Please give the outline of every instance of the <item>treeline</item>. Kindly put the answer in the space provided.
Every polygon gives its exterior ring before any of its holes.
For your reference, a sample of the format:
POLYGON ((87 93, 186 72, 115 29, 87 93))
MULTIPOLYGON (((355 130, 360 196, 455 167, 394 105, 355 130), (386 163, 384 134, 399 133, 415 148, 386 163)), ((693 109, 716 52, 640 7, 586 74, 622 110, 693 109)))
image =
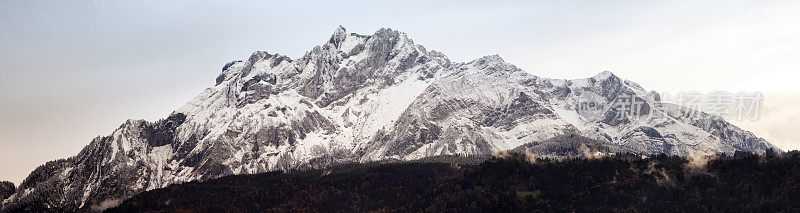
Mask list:
POLYGON ((632 211, 685 212, 800 211, 800 153, 795 151, 787 153, 769 152, 763 155, 741 153, 731 156, 693 159, 661 155, 644 158, 626 155, 611 158, 551 160, 530 158, 521 154, 511 153, 492 157, 476 165, 424 161, 342 166, 334 169, 291 172, 276 172, 254 175, 231 176, 213 180, 181 184, 142 193, 124 202, 111 212, 154 211, 248 212, 275 211, 283 212, 306 211, 434 211, 493 211, 509 212, 530 211, 561 212, 632 211))

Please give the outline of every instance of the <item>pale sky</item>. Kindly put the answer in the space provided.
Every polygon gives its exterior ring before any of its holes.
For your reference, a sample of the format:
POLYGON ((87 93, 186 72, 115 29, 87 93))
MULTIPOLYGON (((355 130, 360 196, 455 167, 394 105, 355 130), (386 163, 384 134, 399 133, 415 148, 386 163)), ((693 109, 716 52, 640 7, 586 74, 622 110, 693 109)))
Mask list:
POLYGON ((800 149, 800 138, 793 131, 800 129, 800 94, 800 26, 800 1, 617 1, 613 2, 581 1, 501 1, 395 1, 390 3, 371 1, 295 2, 195 1, 24 1, 0 0, 0 157, 0 180, 9 180, 18 184, 36 167, 48 161, 75 155, 96 136, 109 134, 127 119, 145 119, 153 121, 164 117, 213 84, 223 65, 232 60, 246 59, 253 51, 263 50, 296 58, 327 40, 337 26, 344 25, 350 33, 371 34, 382 27, 397 29, 407 33, 417 43, 446 54, 454 61, 468 61, 485 55, 499 54, 506 60, 535 75, 554 78, 584 78, 606 70, 638 83, 646 89, 666 92, 699 91, 764 92, 764 112, 758 121, 735 122, 784 149, 800 149))

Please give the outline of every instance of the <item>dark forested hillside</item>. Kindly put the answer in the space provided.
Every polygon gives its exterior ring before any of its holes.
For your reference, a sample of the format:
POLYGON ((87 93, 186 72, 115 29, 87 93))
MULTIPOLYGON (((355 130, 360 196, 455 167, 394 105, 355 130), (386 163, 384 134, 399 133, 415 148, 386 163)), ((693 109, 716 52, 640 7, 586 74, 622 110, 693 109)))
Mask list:
POLYGON ((613 158, 556 160, 535 159, 515 153, 492 157, 480 164, 462 164, 435 162, 414 162, 341 166, 327 170, 288 172, 274 172, 256 175, 231 176, 213 180, 181 184, 142 193, 126 201, 111 211, 118 212, 141 211, 197 211, 218 212, 289 211, 322 210, 345 211, 392 210, 401 211, 559 211, 665 211, 688 212, 707 211, 720 212, 800 210, 800 153, 794 152, 780 154, 768 153, 761 156, 738 152, 735 156, 722 156, 711 159, 690 159, 660 155, 643 159, 632 156, 618 156, 613 158))
POLYGON ((5 199, 12 195, 15 191, 16 190, 15 185, 11 182, 7 181, 4 181, 0 182, 0 202, 5 199))

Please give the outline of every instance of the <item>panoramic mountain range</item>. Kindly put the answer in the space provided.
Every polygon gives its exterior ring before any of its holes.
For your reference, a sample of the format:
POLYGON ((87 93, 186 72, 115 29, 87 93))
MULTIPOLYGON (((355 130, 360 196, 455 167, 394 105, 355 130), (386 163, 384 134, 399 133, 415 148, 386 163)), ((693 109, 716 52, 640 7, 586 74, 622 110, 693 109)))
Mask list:
POLYGON ((37 206, 59 211, 72 211, 80 209, 104 209, 144 191, 190 181, 211 179, 229 175, 262 173, 277 170, 318 168, 340 163, 357 162, 412 160, 441 155, 483 155, 505 150, 515 150, 542 157, 559 158, 631 153, 641 155, 662 153, 682 156, 743 151, 762 153, 769 149, 779 150, 766 141, 715 116, 694 112, 686 108, 661 102, 658 94, 606 71, 588 78, 569 80, 543 78, 518 68, 496 55, 487 56, 468 62, 453 62, 443 54, 416 44, 403 32, 383 28, 371 35, 348 33, 340 26, 325 44, 315 47, 298 59, 261 51, 253 53, 248 59, 225 64, 215 84, 161 121, 128 120, 109 136, 95 138, 76 156, 49 162, 34 170, 8 199, 2 202, 3 210, 20 210, 37 206), (580 135, 592 140, 564 143, 558 139, 570 135, 580 135))

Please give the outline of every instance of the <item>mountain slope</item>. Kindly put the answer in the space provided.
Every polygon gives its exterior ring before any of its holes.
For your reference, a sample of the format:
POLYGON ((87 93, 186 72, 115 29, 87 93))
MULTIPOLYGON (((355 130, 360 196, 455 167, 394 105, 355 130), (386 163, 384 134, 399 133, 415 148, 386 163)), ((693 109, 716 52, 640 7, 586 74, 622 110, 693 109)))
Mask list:
MULTIPOLYGON (((680 107, 661 105, 656 96, 637 85, 606 72, 587 79, 568 80, 548 79, 532 75, 504 61, 498 56, 488 56, 466 63, 453 63, 444 55, 417 45, 404 33, 384 28, 371 35, 349 34, 340 26, 325 44, 315 47, 299 59, 256 51, 245 61, 235 61, 225 65, 214 86, 207 89, 167 118, 158 122, 128 121, 109 136, 96 138, 75 157, 50 162, 36 169, 9 199, 3 201, 3 210, 35 209, 39 208, 68 211, 79 209, 101 209, 143 191, 194 180, 204 180, 235 174, 251 174, 284 169, 316 168, 350 161, 410 160, 439 155, 488 154, 566 135, 580 135, 604 142, 598 145, 628 152, 686 155, 698 153, 732 153, 738 150, 760 152, 774 147, 765 141, 720 119, 705 115, 698 118, 684 117, 680 107), (622 112, 612 107, 622 97, 633 97, 646 103, 638 115, 617 119, 622 112), (580 110, 580 104, 591 99, 603 108, 590 113, 580 110)), ((571 153, 554 152, 547 155, 555 157, 576 156, 571 153)))

